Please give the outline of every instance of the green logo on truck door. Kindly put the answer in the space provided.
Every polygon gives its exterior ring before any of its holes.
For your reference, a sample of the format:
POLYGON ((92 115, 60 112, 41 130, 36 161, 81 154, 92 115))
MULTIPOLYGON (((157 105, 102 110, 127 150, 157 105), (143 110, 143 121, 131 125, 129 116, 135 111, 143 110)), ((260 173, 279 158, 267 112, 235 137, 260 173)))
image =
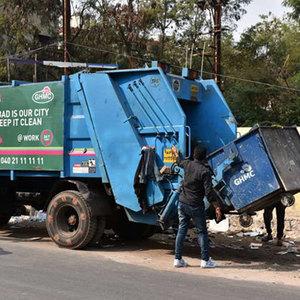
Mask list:
POLYGON ((64 86, 62 82, 50 82, 45 85, 45 83, 30 84, 16 87, 0 87, 0 94, 0 170, 54 170, 58 171, 63 170, 63 134, 64 130, 63 126, 64 100, 64 86))

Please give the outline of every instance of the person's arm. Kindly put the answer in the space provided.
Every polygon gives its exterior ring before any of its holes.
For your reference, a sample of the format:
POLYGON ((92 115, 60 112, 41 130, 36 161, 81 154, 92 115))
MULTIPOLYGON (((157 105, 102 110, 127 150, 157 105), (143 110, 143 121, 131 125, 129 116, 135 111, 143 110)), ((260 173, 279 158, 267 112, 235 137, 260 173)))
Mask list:
POLYGON ((181 155, 178 150, 174 145, 172 148, 172 153, 175 157, 176 159, 176 163, 177 163, 179 167, 184 168, 186 165, 188 161, 189 160, 186 160, 182 159, 181 155))
POLYGON ((221 221, 222 215, 221 209, 217 200, 215 197, 216 196, 214 190, 213 190, 211 174, 208 170, 202 174, 202 179, 205 191, 205 196, 206 196, 208 201, 214 206, 216 215, 216 218, 219 223, 220 219, 221 221))

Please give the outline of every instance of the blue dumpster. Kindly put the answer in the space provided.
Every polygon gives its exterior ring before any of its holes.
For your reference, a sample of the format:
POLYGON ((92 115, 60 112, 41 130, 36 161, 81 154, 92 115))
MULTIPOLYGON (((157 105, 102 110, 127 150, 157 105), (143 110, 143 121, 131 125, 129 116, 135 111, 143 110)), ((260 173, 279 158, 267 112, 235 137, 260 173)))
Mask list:
POLYGON ((300 191, 300 140, 297 128, 293 127, 280 128, 264 127, 260 127, 239 138, 213 153, 209 157, 209 162, 215 174, 215 188, 225 205, 231 206, 240 213, 245 212, 253 212, 266 207, 279 199, 281 195, 288 193, 294 194, 300 191))

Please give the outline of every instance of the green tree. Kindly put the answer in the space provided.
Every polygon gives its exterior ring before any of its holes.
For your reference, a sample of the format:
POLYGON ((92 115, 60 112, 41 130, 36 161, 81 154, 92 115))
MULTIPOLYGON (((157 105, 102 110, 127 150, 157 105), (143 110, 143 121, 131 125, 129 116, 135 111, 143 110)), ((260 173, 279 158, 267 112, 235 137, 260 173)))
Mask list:
POLYGON ((300 0, 284 0, 283 3, 286 6, 292 8, 292 12, 289 15, 294 19, 298 21, 300 21, 300 0))
MULTIPOLYGON (((22 54, 51 42, 51 40, 57 40, 59 21, 59 17, 61 14, 61 2, 58 0, 51 1, 43 0, 32 0, 28 1, 12 0, 0 0, 0 57, 13 56, 16 54, 22 54), (49 40, 47 40, 47 36, 49 36, 49 40)), ((28 71, 27 67, 18 66, 14 67, 12 64, 11 68, 12 76, 17 79, 32 80, 32 71, 28 71)), ((6 80, 6 68, 3 67, 3 59, 2 62, 2 67, 0 71, 0 80, 6 80)), ((53 56, 55 52, 52 51, 43 58, 50 58, 52 52, 53 56)), ((24 57, 29 58, 25 54, 24 57)))
POLYGON ((284 125, 300 124, 300 94, 295 90, 300 90, 300 84, 299 80, 300 72, 300 68, 298 63, 300 60, 300 35, 299 26, 292 23, 286 23, 276 18, 271 18, 267 16, 263 16, 260 22, 250 28, 242 35, 239 43, 235 46, 230 37, 223 42, 226 43, 226 58, 224 62, 224 68, 228 74, 232 75, 237 78, 233 80, 228 77, 225 81, 225 93, 236 116, 240 125, 247 126, 251 126, 255 123, 260 122, 278 123, 284 125), (267 83, 268 85, 253 82, 255 81, 267 83), (237 80, 247 78, 249 81, 237 80))

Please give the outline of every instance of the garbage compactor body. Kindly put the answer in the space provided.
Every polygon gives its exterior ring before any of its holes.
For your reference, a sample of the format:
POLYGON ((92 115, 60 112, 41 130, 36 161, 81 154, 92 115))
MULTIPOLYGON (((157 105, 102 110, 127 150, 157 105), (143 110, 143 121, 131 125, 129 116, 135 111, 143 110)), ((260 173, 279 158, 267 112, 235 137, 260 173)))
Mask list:
MULTIPOLYGON (((11 86, 0 86, 0 213, 9 217, 19 198, 26 199, 26 204, 32 204, 32 198, 25 197, 28 193, 39 195, 32 205, 41 209, 48 208, 47 229, 53 240, 61 246, 73 248, 81 248, 102 232, 105 227, 114 227, 121 232, 137 223, 166 227, 176 221, 176 202, 178 198, 178 190, 184 174, 176 165, 171 150, 172 146, 176 146, 184 158, 190 158, 194 144, 199 142, 206 147, 210 153, 209 162, 215 174, 214 183, 217 192, 225 207, 241 212, 260 209, 274 201, 271 196, 286 191, 296 191, 300 189, 299 180, 289 181, 299 170, 299 135, 295 136, 298 144, 290 143, 288 147, 297 147, 295 154, 288 152, 282 157, 274 152, 269 139, 268 129, 259 129, 242 138, 236 140, 236 122, 222 94, 213 80, 193 79, 187 69, 183 69, 181 76, 169 74, 156 65, 150 68, 108 71, 96 73, 77 73, 54 82, 28 83, 14 81, 11 86), (142 149, 151 150, 155 157, 152 176, 146 174, 142 183, 137 173, 142 149), (136 179, 141 186, 146 211, 141 210, 141 202, 134 187, 136 179), (292 173, 284 172, 284 168, 290 168, 292 173), (15 197, 15 193, 23 197, 15 197), (92 231, 98 228, 98 233, 92 231)), ((289 137, 279 139, 276 147, 283 148, 289 137)))

